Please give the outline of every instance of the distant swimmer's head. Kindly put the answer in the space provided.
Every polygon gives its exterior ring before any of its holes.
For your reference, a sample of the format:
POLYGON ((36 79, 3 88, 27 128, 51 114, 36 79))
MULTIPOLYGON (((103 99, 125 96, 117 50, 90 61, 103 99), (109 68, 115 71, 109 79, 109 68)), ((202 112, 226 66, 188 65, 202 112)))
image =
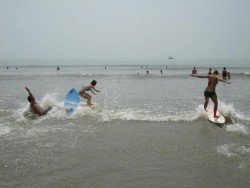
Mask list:
POLYGON ((92 82, 91 80, 91 85, 94 86, 98 83, 96 82, 98 81, 94 80, 92 82))
POLYGON ((219 74, 217 70, 214 70, 213 75, 218 75, 219 74))

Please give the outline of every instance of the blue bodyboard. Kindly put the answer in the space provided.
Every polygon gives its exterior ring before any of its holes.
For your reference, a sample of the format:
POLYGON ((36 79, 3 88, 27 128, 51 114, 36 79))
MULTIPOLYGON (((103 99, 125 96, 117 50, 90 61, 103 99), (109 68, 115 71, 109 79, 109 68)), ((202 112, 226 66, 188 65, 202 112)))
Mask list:
POLYGON ((65 98, 65 99, 64 103, 66 112, 68 115, 73 115, 76 111, 80 103, 80 100, 78 92, 73 88, 68 92, 68 93, 65 98))

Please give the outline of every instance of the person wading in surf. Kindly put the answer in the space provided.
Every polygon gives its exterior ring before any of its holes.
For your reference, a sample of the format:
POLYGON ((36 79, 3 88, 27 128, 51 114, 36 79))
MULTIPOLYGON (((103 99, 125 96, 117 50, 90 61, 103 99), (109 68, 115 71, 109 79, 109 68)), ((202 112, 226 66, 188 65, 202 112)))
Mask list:
POLYGON ((218 106, 218 101, 217 96, 215 90, 216 86, 218 83, 218 81, 224 82, 230 84, 231 82, 225 80, 220 78, 218 75, 219 74, 217 70, 215 70, 212 75, 201 75, 191 74, 190 76, 194 77, 203 78, 208 78, 208 85, 204 92, 205 101, 204 106, 204 110, 206 111, 209 100, 210 97, 214 104, 214 118, 219 118, 219 116, 216 116, 216 114, 218 106))
POLYGON ((39 105, 36 101, 34 96, 33 95, 27 87, 24 88, 28 91, 29 95, 27 98, 27 99, 30 103, 30 108, 34 114, 37 114, 38 116, 42 116, 47 114, 49 110, 50 111, 52 108, 50 105, 45 111, 44 108, 39 105))
POLYGON ((91 83, 85 85, 85 86, 83 85, 82 89, 80 89, 78 93, 79 93, 80 96, 86 99, 87 99, 87 104, 90 108, 93 104, 91 102, 91 97, 93 97, 89 94, 85 92, 87 91, 91 91, 94 95, 96 95, 94 91, 98 92, 102 92, 101 91, 96 89, 95 87, 97 83, 97 82, 98 81, 95 80, 91 81, 91 83))

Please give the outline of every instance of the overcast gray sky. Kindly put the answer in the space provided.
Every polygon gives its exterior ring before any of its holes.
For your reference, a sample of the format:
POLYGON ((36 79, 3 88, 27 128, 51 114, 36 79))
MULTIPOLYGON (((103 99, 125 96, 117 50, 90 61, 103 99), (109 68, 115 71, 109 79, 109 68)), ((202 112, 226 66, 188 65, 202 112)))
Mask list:
POLYGON ((167 58, 170 54, 177 58, 250 58, 250 0, 0 0, 0 59, 22 59, 57 58, 135 58, 167 58))

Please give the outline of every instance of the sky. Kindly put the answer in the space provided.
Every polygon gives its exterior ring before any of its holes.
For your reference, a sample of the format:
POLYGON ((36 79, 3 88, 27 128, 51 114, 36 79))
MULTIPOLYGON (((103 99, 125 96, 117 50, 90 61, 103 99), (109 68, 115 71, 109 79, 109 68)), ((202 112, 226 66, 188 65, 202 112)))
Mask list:
POLYGON ((86 59, 90 58, 117 59, 142 59, 153 58, 164 59, 171 55, 175 58, 250 58, 250 0, 0 0, 0 59, 86 59))

